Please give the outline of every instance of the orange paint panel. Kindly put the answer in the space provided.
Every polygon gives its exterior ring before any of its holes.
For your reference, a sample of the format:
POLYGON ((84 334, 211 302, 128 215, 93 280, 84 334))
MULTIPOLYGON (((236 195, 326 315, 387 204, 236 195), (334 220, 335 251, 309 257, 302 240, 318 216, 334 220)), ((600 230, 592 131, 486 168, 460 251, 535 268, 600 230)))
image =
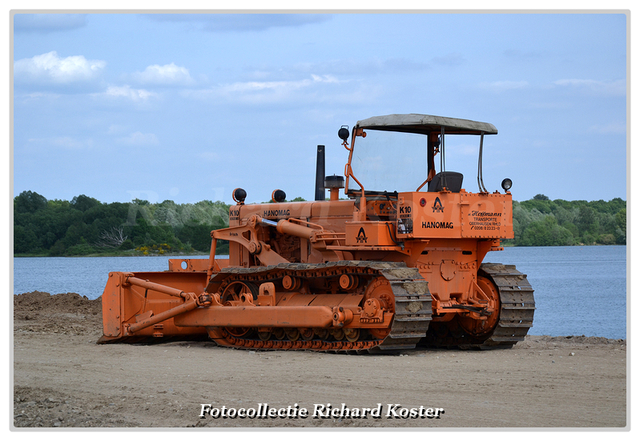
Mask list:
POLYGON ((169 259, 169 271, 203 272, 207 272, 209 268, 209 259, 169 259))
POLYGON ((226 327, 329 327, 333 320, 333 313, 331 308, 326 306, 279 306, 271 307, 267 306, 261 307, 225 306, 219 307, 198 308, 174 318, 176 325, 184 327, 201 326, 226 327))
POLYGON ((310 295, 302 294, 295 292, 286 292, 282 297, 278 296, 278 306, 306 306, 310 304, 314 299, 317 295, 310 295))
POLYGON ((102 296, 103 332, 105 337, 116 337, 120 335, 121 331, 121 298, 119 284, 120 286, 120 273, 116 272, 109 273, 108 281, 102 296))
POLYGON ((512 202, 511 195, 495 194, 490 194, 486 195, 474 195, 465 199, 461 206, 462 234, 463 237, 487 238, 513 238, 512 213, 512 202))
POLYGON ((393 223, 378 222, 372 221, 361 221, 357 222, 345 222, 346 240, 346 246, 394 246, 395 244, 390 234, 394 227, 393 223))
POLYGON ((460 209, 460 194, 445 192, 413 192, 399 194, 398 209, 398 224, 397 233, 399 238, 459 238, 461 234, 460 209))
POLYGON ((399 238, 447 238, 451 239, 464 238, 513 238, 512 217, 512 199, 510 194, 471 194, 463 191, 459 193, 443 192, 420 192, 400 193, 398 204, 398 224, 397 233, 399 238))
MULTIPOLYGON (((323 202, 318 202, 312 203, 312 208, 311 215, 313 218, 340 217, 353 218, 354 202, 350 200, 331 201, 331 203, 323 202)), ((341 221, 338 225, 343 225, 341 221)))

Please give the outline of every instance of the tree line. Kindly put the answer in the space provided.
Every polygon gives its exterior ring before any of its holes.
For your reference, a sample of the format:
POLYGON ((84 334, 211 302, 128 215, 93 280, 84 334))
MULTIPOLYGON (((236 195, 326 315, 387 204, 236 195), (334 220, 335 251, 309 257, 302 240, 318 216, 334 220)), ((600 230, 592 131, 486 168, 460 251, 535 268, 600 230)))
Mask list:
MULTIPOLYGON (((178 204, 169 200, 154 204, 136 199, 129 203, 103 203, 85 195, 76 196, 71 201, 59 200, 49 200, 35 192, 25 191, 14 198, 14 255, 63 256, 92 255, 96 254, 117 255, 174 254, 208 253, 211 245, 210 231, 228 226, 229 205, 222 202, 203 201, 193 204, 178 204)), ((228 254, 228 244, 220 241, 217 248, 219 254, 228 254)))
POLYGON ((581 200, 577 201, 551 200, 546 195, 538 194, 533 199, 521 202, 513 201, 513 220, 514 240, 503 241, 505 245, 528 246, 605 245, 626 245, 627 222, 626 202, 618 197, 607 202, 602 200, 588 202, 581 200))
MULTIPOLYGON (((155 203, 137 199, 128 203, 103 203, 85 195, 76 196, 71 201, 59 200, 48 200, 40 194, 30 191, 24 191, 14 198, 14 256, 29 256, 135 255, 208 253, 211 245, 210 230, 228 227, 229 205, 219 201, 203 201, 193 204, 177 204, 171 200, 155 203)), ((521 202, 513 201, 514 239, 504 241, 504 245, 523 246, 626 244, 626 202, 619 198, 608 201, 575 201, 551 200, 543 195, 536 195, 533 199, 521 202)), ((219 255, 228 253, 228 243, 220 241, 217 248, 219 255)))

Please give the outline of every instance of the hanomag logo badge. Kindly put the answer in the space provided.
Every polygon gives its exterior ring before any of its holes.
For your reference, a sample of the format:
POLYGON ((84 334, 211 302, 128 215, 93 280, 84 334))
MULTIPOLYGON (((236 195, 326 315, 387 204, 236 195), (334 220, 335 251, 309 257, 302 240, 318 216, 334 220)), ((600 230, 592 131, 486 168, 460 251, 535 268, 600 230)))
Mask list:
POLYGON ((444 208, 439 198, 440 197, 436 197, 434 204, 432 208, 434 213, 437 212, 442 213, 444 212, 444 208))
POLYGON ((358 243, 367 243, 367 241, 368 237, 366 235, 363 227, 361 227, 356 237, 357 244, 358 243))

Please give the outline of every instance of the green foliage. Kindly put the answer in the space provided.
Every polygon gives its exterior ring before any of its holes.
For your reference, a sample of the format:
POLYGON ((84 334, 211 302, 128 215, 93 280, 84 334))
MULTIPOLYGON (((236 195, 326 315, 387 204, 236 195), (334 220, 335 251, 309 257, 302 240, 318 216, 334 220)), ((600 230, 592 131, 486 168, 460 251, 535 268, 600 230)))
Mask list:
MULTIPOLYGON (((145 200, 135 200, 130 203, 102 203, 95 199, 84 195, 76 196, 71 201, 49 200, 34 192, 27 191, 14 198, 14 255, 68 256, 121 253, 132 254, 145 254, 135 249, 145 249, 150 254, 209 252, 211 244, 211 231, 228 226, 229 205, 222 202, 202 201, 195 204, 177 204, 172 201, 164 201, 159 204, 153 204, 145 200)), ((220 240, 217 249, 219 254, 228 253, 228 244, 220 240)))
POLYGON ((42 196, 34 192, 29 191, 25 191, 18 196, 14 198, 14 213, 33 213, 47 206, 47 200, 42 196))
POLYGON ((90 245, 86 243, 81 243, 72 246, 66 249, 64 253, 65 256, 82 256, 96 253, 96 249, 90 245))
POLYGON ((16 225, 14 229, 14 252, 18 254, 28 253, 34 251, 38 249, 39 245, 38 239, 33 231, 21 225, 16 225))
POLYGON ((130 239, 126 239, 119 247, 120 250, 130 250, 134 248, 134 244, 132 240, 130 239))
POLYGON ((83 212, 95 206, 100 205, 99 201, 93 198, 88 197, 84 195, 80 195, 74 197, 71 202, 71 205, 75 208, 83 212))
POLYGON ((540 221, 535 221, 528 225, 523 234, 519 244, 523 246, 532 246, 573 245, 573 235, 569 230, 559 225, 554 216, 549 215, 540 221))
POLYGON ((618 197, 608 202, 601 200, 589 202, 581 201, 550 200, 546 195, 538 194, 533 199, 521 202, 513 201, 513 216, 514 238, 504 243, 517 246, 583 245, 589 245, 600 244, 604 245, 619 244, 626 244, 626 202, 618 197))

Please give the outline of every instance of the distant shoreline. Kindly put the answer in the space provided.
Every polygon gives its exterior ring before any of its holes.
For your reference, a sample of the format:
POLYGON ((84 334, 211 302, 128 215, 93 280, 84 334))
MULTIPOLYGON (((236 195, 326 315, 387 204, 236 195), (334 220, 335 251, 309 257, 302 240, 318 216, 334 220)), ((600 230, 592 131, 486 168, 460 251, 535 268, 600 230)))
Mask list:
POLYGON ((180 258, 186 256, 203 256, 208 257, 209 253, 198 252, 196 251, 191 253, 184 253, 176 254, 178 253, 166 254, 144 254, 141 252, 130 253, 132 252, 114 253, 94 253, 83 255, 52 256, 44 254, 14 254, 13 258, 44 257, 68 257, 72 258, 77 257, 155 257, 180 258))
MULTIPOLYGON (((146 255, 141 252, 104 253, 94 253, 83 255, 52 256, 44 254, 14 254, 12 258, 48 257, 68 257, 72 258, 79 257, 159 257, 164 256, 168 258, 179 258, 183 256, 203 256, 208 257, 210 253, 199 252, 195 251, 190 253, 154 254, 148 254, 146 255)), ((502 244, 501 246, 508 248, 543 248, 566 247, 580 247, 589 246, 598 247, 621 246, 626 246, 626 244, 592 244, 556 245, 538 245, 528 246, 508 244, 502 244)))

